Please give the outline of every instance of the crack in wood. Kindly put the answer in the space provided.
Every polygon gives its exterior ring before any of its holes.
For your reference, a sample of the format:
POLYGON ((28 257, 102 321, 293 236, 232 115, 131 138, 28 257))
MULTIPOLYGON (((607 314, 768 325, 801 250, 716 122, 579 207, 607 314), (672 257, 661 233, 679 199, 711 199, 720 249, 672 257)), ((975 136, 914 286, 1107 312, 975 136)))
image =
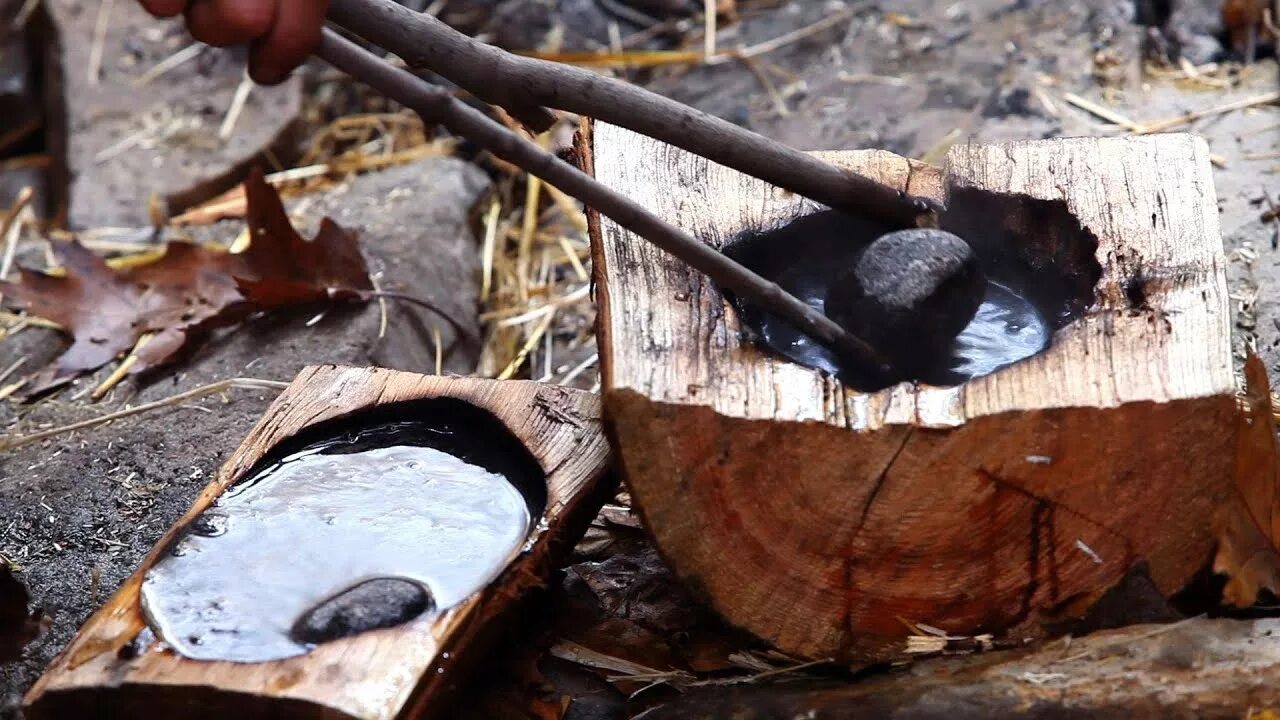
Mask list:
POLYGON ((845 630, 844 637, 839 641, 842 652, 851 646, 855 632, 853 621, 852 601, 856 591, 853 586, 854 546, 868 519, 871 508, 887 482, 888 475, 914 435, 917 427, 909 426, 904 433, 902 442, 892 454, 878 475, 874 485, 862 509, 857 525, 852 529, 845 554, 844 588, 845 592, 844 619, 843 626, 845 630))
POLYGON ((999 476, 983 467, 977 467, 976 471, 981 477, 995 484, 1023 495, 1034 501, 1047 503, 1102 530, 1119 539, 1124 543, 1126 550, 1126 561, 1132 559, 1134 544, 1126 535, 1056 500, 1042 496, 1014 482, 999 476))
POLYGON ((1041 496, 980 466, 976 472, 1001 490, 1015 493, 1027 499, 1033 506, 1030 520, 1027 565, 1028 583, 1022 594, 1018 611, 1009 621, 1000 623, 1006 628, 1019 627, 1031 617, 1035 597, 1045 579, 1049 584, 1048 592, 1049 608, 1061 601, 1059 570, 1056 536, 1056 513, 1061 510, 1118 538, 1125 544, 1125 556, 1122 564, 1125 569, 1130 567, 1134 558, 1133 543, 1125 535, 1070 508, 1055 500, 1041 496), (1047 575, 1042 578, 1040 557, 1042 553, 1047 556, 1047 575))
MULTIPOLYGON (((1057 570, 1054 530, 1054 506, 1042 499, 1035 499, 1030 521, 1027 564, 1028 570, 1028 582, 1020 602, 1019 610, 1008 625, 1016 626, 1026 621, 1032 611, 1032 603, 1040 587, 1040 562, 1042 529, 1048 529, 1049 578, 1054 588, 1051 592, 1051 601, 1056 602, 1057 570)), ((1002 485, 997 488, 1005 489, 1002 485)))
POLYGON ((989 581, 993 589, 983 631, 997 633, 1023 624, 1032 615, 1035 598, 1045 580, 1049 583, 1050 603, 1057 603, 1059 596, 1059 584, 1055 518, 1059 505, 1049 499, 1038 496, 1003 480, 983 468, 978 468, 979 475, 991 481, 997 493, 992 498, 989 535, 995 538, 995 526, 1001 503, 1001 493, 1011 493, 1031 503, 1026 556, 1027 582, 1020 595, 1017 612, 1006 619, 999 610, 1004 605, 996 592, 996 579, 999 574, 995 561, 995 547, 988 548, 989 581), (1047 573, 1046 577, 1041 562, 1041 555, 1047 555, 1047 573))
POLYGON ((867 520, 871 508, 886 482, 888 474, 905 449, 916 430, 916 426, 908 426, 901 443, 878 475, 875 484, 862 509, 858 525, 854 528, 851 543, 861 531, 867 520))
POLYGON ((574 406, 572 399, 563 388, 552 386, 540 388, 533 403, 547 419, 558 424, 567 424, 579 429, 584 428, 584 419, 574 406))

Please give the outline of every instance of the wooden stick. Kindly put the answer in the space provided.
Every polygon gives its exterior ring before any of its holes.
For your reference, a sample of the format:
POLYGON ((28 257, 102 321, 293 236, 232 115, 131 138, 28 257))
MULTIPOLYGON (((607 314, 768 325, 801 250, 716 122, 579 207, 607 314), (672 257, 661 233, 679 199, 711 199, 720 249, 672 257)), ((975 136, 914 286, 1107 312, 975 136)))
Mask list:
POLYGON ((1146 130, 1142 125, 1119 113, 1073 93, 1065 93, 1062 98, 1068 103, 1084 110, 1110 123, 1120 126, 1133 133, 1142 133, 1146 130))
POLYGON ((852 17, 862 6, 852 6, 836 12, 813 23, 777 37, 740 50, 723 53, 708 59, 706 64, 711 65, 722 64, 736 59, 757 57, 772 52, 820 33, 852 17))
MULTIPOLYGON (((808 305, 703 242, 652 215, 632 199, 610 189, 531 142, 520 137, 481 112, 454 98, 452 94, 380 59, 326 27, 317 54, 331 64, 436 123, 479 144, 500 159, 512 163, 592 207, 620 225, 709 276, 713 281, 788 321, 819 342, 845 356, 888 372, 887 362, 875 349, 808 305)), ((891 191, 897 197, 907 197, 891 191)))
POLYGON ((200 42, 194 42, 184 48, 176 52, 157 63, 133 81, 132 87, 142 87, 166 73, 195 58, 207 47, 200 42))
POLYGON ((331 0, 328 17, 345 28, 402 57, 410 66, 428 68, 481 98, 505 108, 543 105, 613 123, 661 140, 832 207, 905 227, 917 225, 920 216, 933 210, 931 203, 905 194, 690 107, 622 81, 612 80, 582 69, 516 56, 468 37, 432 17, 416 13, 389 0, 331 0))
POLYGON ((704 0, 704 56, 706 60, 710 60, 716 53, 717 15, 717 7, 716 0, 704 0))
POLYGON ((276 381, 252 378, 234 378, 204 385, 155 401, 70 424, 41 431, 27 435, 0 439, 0 449, 8 451, 35 442, 78 430, 92 428, 108 422, 157 409, 176 405, 185 401, 235 388, 263 390, 281 390, 289 384, 276 381))
POLYGON ((1113 124, 1117 125, 1134 134, 1151 134, 1163 132, 1202 119, 1243 109, 1280 102, 1280 92, 1269 92, 1218 105, 1204 110, 1190 111, 1181 115, 1144 124, 1133 120, 1122 114, 1073 93, 1065 93, 1062 98, 1069 103, 1113 124))
POLYGON ((1248 108, 1280 102, 1280 90, 1268 93, 1257 95, 1198 111, 1191 111, 1179 116, 1157 121, 1143 126, 1139 132, 1146 134, 1162 132, 1209 117, 1248 108))
POLYGON ((101 68, 105 42, 114 0, 100 0, 97 17, 91 42, 90 55, 86 71, 89 85, 94 86, 100 84, 101 68))
MULTIPOLYGON (((0 256, 0 282, 6 278, 13 263, 16 252, 17 243, 21 232, 21 216, 23 211, 32 200, 34 193, 31 186, 24 186, 19 192, 13 205, 0 220, 0 242, 3 248, 3 252, 0 256)), ((4 295, 0 292, 0 301, 4 295)))
POLYGON ((136 342, 133 348, 128 355, 104 381, 91 391, 90 396, 93 401, 98 401, 123 380, 138 361, 139 353, 143 348, 154 336, 154 332, 146 332, 136 342))
POLYGON ((24 186, 19 192, 13 204, 0 220, 0 238, 4 242, 3 260, 0 260, 0 281, 6 277, 12 265, 16 249, 18 234, 14 229, 20 227, 19 220, 22 212, 32 199, 34 192, 32 186, 24 186))
POLYGON ((248 99, 253 83, 249 76, 246 72, 236 90, 229 108, 220 127, 218 134, 219 138, 224 141, 229 139, 232 135, 236 124, 248 99))

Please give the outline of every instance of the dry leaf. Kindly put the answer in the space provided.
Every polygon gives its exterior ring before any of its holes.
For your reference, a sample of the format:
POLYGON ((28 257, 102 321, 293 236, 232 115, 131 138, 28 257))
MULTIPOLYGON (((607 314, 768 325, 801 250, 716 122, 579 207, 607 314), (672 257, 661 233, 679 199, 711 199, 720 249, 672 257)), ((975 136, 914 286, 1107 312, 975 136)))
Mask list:
POLYGON ((137 373, 171 361, 192 339, 208 329, 238 321, 247 311, 336 299, 366 299, 373 287, 354 236, 326 218, 315 241, 307 242, 294 230, 275 190, 255 171, 244 186, 249 201, 250 245, 243 253, 235 254, 185 242, 168 242, 163 256, 152 262, 117 270, 75 241, 53 241, 54 250, 66 272, 61 277, 20 268, 21 283, 0 283, 0 292, 24 305, 33 314, 57 323, 73 336, 73 343, 58 359, 49 382, 98 368, 134 347, 145 334, 151 338, 137 350, 138 359, 130 371, 137 373))
POLYGON ((19 659, 23 648, 40 634, 45 624, 43 614, 39 611, 28 611, 29 595, 24 585, 15 578, 7 565, 0 563, 0 663, 19 659))
POLYGON ((1269 383, 1264 363, 1251 351, 1245 365, 1247 410, 1241 413, 1235 479, 1238 493, 1234 501, 1226 506, 1217 523, 1219 546, 1214 562, 1214 570, 1229 577, 1223 595, 1226 602, 1238 607, 1253 605, 1261 589, 1280 590, 1280 556, 1277 552, 1280 533, 1280 500, 1276 489, 1280 486, 1280 471, 1269 383))
POLYGON ((328 299, 364 299, 373 288, 366 263, 352 234, 327 218, 323 220, 315 238, 309 242, 302 238, 293 227, 277 192, 265 180, 261 172, 255 169, 245 183, 251 241, 249 247, 241 256, 245 268, 236 275, 241 291, 249 301, 264 309, 328 299))
POLYGON ((189 243, 169 242, 164 255, 156 261, 122 271, 113 270, 102 259, 75 241, 53 241, 54 252, 67 272, 60 277, 21 268, 19 284, 0 283, 0 291, 22 303, 33 314, 58 323, 73 336, 73 344, 55 361, 60 376, 96 369, 133 347, 144 333, 157 333, 147 349, 146 366, 163 362, 186 343, 187 331, 222 313, 226 307, 242 299, 229 272, 228 254, 189 243))

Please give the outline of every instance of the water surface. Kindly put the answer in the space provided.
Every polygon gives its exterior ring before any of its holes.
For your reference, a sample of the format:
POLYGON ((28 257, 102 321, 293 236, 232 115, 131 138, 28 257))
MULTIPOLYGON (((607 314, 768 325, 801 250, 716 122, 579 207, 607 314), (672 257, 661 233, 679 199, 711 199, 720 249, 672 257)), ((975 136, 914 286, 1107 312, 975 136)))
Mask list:
MULTIPOLYGON (((160 638, 182 655, 196 659, 260 662, 303 654, 313 646, 294 637, 295 623, 326 601, 376 578, 397 578, 417 582, 428 591, 433 611, 446 610, 488 584, 520 549, 530 532, 529 501, 505 477, 435 448, 409 445, 375 446, 319 444, 282 459, 229 490, 191 525, 190 531, 146 575, 142 588, 143 609, 160 638)), ((388 616, 385 608, 345 608, 348 617, 388 616)), ((363 602, 380 602, 368 593, 351 592, 363 602)))

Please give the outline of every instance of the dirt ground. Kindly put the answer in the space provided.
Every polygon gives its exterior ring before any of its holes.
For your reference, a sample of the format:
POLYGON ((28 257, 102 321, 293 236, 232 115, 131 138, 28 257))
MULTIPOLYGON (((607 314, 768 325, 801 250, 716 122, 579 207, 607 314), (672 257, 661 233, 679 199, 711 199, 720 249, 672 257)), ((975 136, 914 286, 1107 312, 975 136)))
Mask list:
MULTIPOLYGON (((949 3, 909 0, 886 3, 792 0, 745 17, 720 35, 721 44, 753 45, 843 11, 849 19, 759 59, 777 69, 731 65, 630 72, 634 81, 803 149, 883 148, 940 163, 949 144, 1063 136, 1124 134, 1123 129, 1063 100, 1069 92, 1100 102, 1142 124, 1277 89, 1277 64, 1267 59, 1247 69, 1239 82, 1227 88, 1181 78, 1143 76, 1140 59, 1144 28, 1134 23, 1132 2, 1121 0, 965 0, 949 3)), ((0 718, 16 717, 19 697, 85 618, 116 588, 239 442, 270 400, 269 393, 233 391, 22 449, 0 456, 0 554, 18 564, 39 605, 53 616, 52 630, 28 648, 24 661, 0 668, 0 718)), ((309 312, 255 320, 133 391, 123 387, 94 407, 66 392, 32 411, 0 403, 0 427, 10 434, 57 426, 131 403, 147 402, 204 383, 240 376, 287 380, 305 363, 376 363, 423 370, 425 345, 392 357, 376 353, 377 307, 330 312, 312 326, 309 312)), ((1275 179, 1280 160, 1262 157, 1275 151, 1280 110, 1271 105, 1223 114, 1183 127, 1204 136, 1220 160, 1215 175, 1241 347, 1254 338, 1271 371, 1280 372, 1280 252, 1274 248, 1276 227, 1260 220, 1267 194, 1280 195, 1275 179)), ((497 698, 527 696, 528 665, 537 662, 549 685, 576 698, 563 717, 576 720, 625 718, 666 697, 663 689, 633 699, 574 663, 542 654, 542 647, 565 633, 554 621, 520 626, 506 662, 462 697, 478 717, 521 717, 497 698)), ((649 601, 664 594, 688 605, 622 509, 589 535, 559 587, 541 601, 543 614, 554 619, 587 607, 606 621, 622 617, 597 582, 603 573, 616 580, 616 593, 649 601), (630 572, 608 573, 629 562, 630 572)), ((451 161, 386 179, 369 196, 385 196, 388 187, 412 188, 425 216, 405 216, 401 226, 432 229, 433 243, 449 248, 450 276, 474 275, 473 217, 443 208, 473 207, 485 190, 483 174, 451 161)), ((27 331, 0 344, 0 368, 25 355, 33 368, 56 354, 56 337, 44 331, 27 331)), ((1202 48, 1214 44, 1212 1, 1196 0, 1174 22, 1202 48)), ((628 619, 667 638, 712 622, 692 611, 678 622, 628 619)), ((430 297, 445 303, 452 296, 461 315, 474 305, 475 287, 440 287, 430 297)), ((388 261, 386 273, 420 289, 413 269, 397 271, 388 261)), ((446 367, 468 373, 468 358, 461 352, 446 367)), ((398 257, 396 248, 368 246, 375 256, 398 257)), ((372 226, 375 213, 356 214, 351 223, 372 226)), ((397 237, 397 232, 367 232, 368 237, 397 237)))

